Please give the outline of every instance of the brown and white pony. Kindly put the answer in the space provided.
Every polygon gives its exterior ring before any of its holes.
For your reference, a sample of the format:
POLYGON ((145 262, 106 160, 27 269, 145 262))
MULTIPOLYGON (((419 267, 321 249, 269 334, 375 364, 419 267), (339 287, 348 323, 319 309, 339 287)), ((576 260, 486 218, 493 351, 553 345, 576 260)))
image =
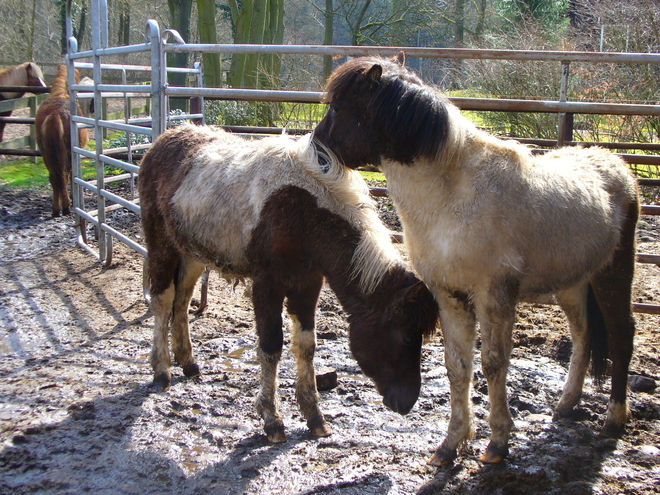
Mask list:
MULTIPOLYGON (((5 86, 21 86, 46 87, 40 67, 36 64, 32 62, 26 62, 22 64, 0 70, 0 87, 5 86)), ((0 101, 12 99, 21 98, 25 93, 9 92, 0 92, 0 101)), ((4 133, 5 123, 0 121, 0 142, 2 142, 4 133)), ((0 116, 5 117, 11 116, 12 110, 4 112, 0 112, 0 116)))
MULTIPOLYGON (((62 64, 58 68, 58 73, 52 85, 50 95, 39 107, 36 114, 35 123, 37 144, 49 173, 49 180, 53 190, 52 216, 55 217, 61 214, 68 215, 70 210, 69 186, 71 182, 72 171, 71 158, 70 113, 70 105, 66 65, 62 64)), ((88 134, 87 129, 79 129, 79 147, 85 147, 88 141, 88 134)), ((76 70, 75 82, 80 83, 80 73, 76 70)), ((80 106, 77 113, 81 113, 80 106)))
POLYGON ((457 456, 457 448, 472 436, 470 394, 476 321, 480 325, 482 368, 489 385, 491 440, 481 461, 500 462, 508 453, 508 441, 513 422, 506 402, 506 375, 512 348, 512 331, 517 301, 532 301, 554 295, 567 316, 574 345, 568 375, 555 415, 567 418, 579 401, 591 354, 593 371, 598 380, 604 374, 606 357, 612 360, 612 387, 604 430, 611 434, 620 434, 627 415, 626 385, 635 328, 631 310, 631 289, 635 259, 635 230, 639 212, 637 182, 621 159, 602 149, 563 148, 535 158, 526 147, 516 142, 499 140, 479 130, 435 88, 425 84, 417 75, 403 66, 403 53, 392 61, 373 57, 356 58, 337 68, 327 83, 325 97, 330 106, 327 114, 315 130, 315 138, 351 169, 366 164, 380 165, 388 180, 388 189, 401 218, 412 264, 439 301, 451 398, 451 415, 447 436, 429 462, 434 465, 447 464, 457 456))
POLYGON ((331 433, 318 406, 313 359, 315 348, 314 320, 317 301, 325 277, 348 315, 351 351, 366 375, 373 379, 386 407, 405 415, 415 403, 421 386, 420 360, 423 337, 435 331, 438 307, 430 291, 402 262, 377 214, 367 187, 358 172, 347 169, 312 143, 311 134, 298 140, 283 136, 248 141, 217 128, 182 125, 162 134, 143 158, 138 179, 143 227, 147 250, 148 284, 155 321, 151 360, 156 390, 167 389, 171 381, 168 335, 171 322, 173 354, 187 377, 201 373, 194 357, 188 327, 188 307, 196 281, 208 265, 229 280, 251 279, 261 375, 256 407, 264 422, 269 441, 284 442, 286 438, 276 396, 278 365, 283 347, 282 308, 285 301, 292 323, 292 350, 297 362, 296 397, 311 433, 320 437, 331 433))

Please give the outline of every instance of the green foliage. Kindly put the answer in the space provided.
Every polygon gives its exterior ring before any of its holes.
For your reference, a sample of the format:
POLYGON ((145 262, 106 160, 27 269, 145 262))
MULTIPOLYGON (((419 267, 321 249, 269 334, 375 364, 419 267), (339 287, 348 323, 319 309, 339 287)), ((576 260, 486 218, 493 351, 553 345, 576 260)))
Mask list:
POLYGON ((505 29, 513 29, 518 28, 521 23, 532 20, 536 21, 545 27, 551 29, 562 23, 565 19, 569 4, 568 0, 497 0, 495 4, 499 15, 505 20, 505 29))
POLYGON ((219 101, 205 101, 205 111, 206 123, 210 125, 264 126, 272 126, 294 128, 311 128, 323 118, 326 109, 325 105, 293 103, 273 103, 217 100, 219 101))

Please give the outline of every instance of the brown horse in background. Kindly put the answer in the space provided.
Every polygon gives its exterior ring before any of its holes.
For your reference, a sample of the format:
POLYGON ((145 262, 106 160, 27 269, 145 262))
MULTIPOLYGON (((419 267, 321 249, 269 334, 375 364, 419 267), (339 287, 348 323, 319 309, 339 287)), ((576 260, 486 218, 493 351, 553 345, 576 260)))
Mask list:
MULTIPOLYGON (((0 70, 0 87, 5 86, 23 86, 46 87, 41 70, 38 65, 32 62, 26 62, 22 64, 0 70)), ((12 99, 20 98, 25 94, 18 92, 0 92, 0 101, 12 99)), ((3 135, 5 126, 5 122, 0 122, 0 142, 3 142, 3 135)), ((0 116, 5 117, 10 117, 13 111, 9 110, 10 111, 0 112, 0 116)))
MULTIPOLYGON (((71 161, 70 107, 67 78, 67 65, 59 65, 58 73, 53 83, 49 98, 42 103, 37 112, 35 122, 37 144, 49 173, 49 180, 53 189, 52 217, 70 214, 70 200, 68 189, 72 174, 71 161)), ((88 139, 87 129, 79 129, 79 142, 80 148, 86 146, 88 139)), ((80 83, 80 75, 76 69, 75 81, 80 83)), ((81 113, 80 106, 77 113, 81 113)))

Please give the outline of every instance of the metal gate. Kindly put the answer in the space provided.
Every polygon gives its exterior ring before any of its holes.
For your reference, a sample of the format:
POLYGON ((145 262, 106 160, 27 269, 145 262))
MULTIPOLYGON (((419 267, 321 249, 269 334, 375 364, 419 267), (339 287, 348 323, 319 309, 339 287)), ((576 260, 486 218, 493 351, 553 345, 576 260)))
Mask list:
MULTIPOLYGON (((156 20, 147 20, 144 43, 118 47, 108 47, 108 0, 91 0, 92 50, 78 52, 77 40, 72 36, 71 0, 67 0, 67 17, 66 24, 68 43, 67 60, 71 98, 73 165, 73 198, 78 244, 106 265, 111 263, 113 239, 117 239, 144 256, 147 250, 135 239, 113 227, 108 214, 122 208, 140 216, 139 198, 134 195, 135 178, 140 168, 131 161, 133 153, 150 145, 132 146, 130 134, 148 136, 152 142, 175 120, 189 120, 204 121, 203 98, 249 101, 320 103, 322 92, 217 88, 204 88, 202 67, 198 63, 192 68, 170 68, 166 66, 166 54, 179 52, 232 54, 247 53, 331 56, 396 55, 402 47, 285 45, 229 45, 185 44, 177 32, 172 30, 161 31, 156 20), (102 108, 102 99, 124 99, 125 118, 121 121, 104 119, 96 113, 93 119, 77 115, 77 99, 93 98, 96 109, 102 108), (142 52, 149 53, 150 65, 143 66, 103 63, 104 59, 114 56, 142 52), (197 98, 197 108, 193 113, 171 116, 168 111, 170 97, 197 98), (196 87, 173 87, 167 85, 167 73, 182 72, 195 76, 196 87), (151 114, 142 118, 131 118, 130 101, 137 96, 150 100, 151 114), (103 139, 106 129, 126 134, 126 147, 103 149, 103 139), (82 126, 94 129, 95 150, 86 150, 79 147, 77 128, 82 126), (94 83, 92 93, 89 86, 75 85, 74 68, 92 69, 94 83), (83 157, 91 159, 96 163, 96 179, 87 181, 83 177, 81 163, 83 157), (114 193, 107 186, 125 180, 131 193, 126 198, 114 193), (105 74, 113 71, 121 73, 121 84, 104 83, 105 74), (85 222, 95 226, 96 246, 86 240, 85 222), (144 84, 128 84, 127 73, 145 75, 144 84), (124 173, 110 176, 106 173, 106 167, 120 168, 124 173), (90 208, 86 208, 86 200, 96 203, 90 208), (126 159, 117 158, 117 154, 124 155, 126 159)), ((520 141, 544 145, 574 144, 566 141, 573 114, 651 115, 660 117, 660 105, 598 103, 567 101, 566 89, 571 62, 639 64, 660 64, 660 54, 642 53, 608 53, 508 50, 485 50, 406 47, 405 52, 411 56, 448 59, 476 58, 494 60, 541 60, 561 64, 562 85, 558 99, 549 101, 469 98, 450 98, 461 110, 523 111, 556 113, 559 117, 558 138, 555 142, 539 143, 529 139, 520 141)), ((625 154, 624 159, 631 163, 660 165, 660 156, 625 154)), ((634 304, 635 311, 660 315, 660 305, 634 304)), ((638 262, 660 265, 660 255, 639 253, 638 262)), ((660 207, 644 206, 642 214, 660 214, 660 207)), ((660 144, 646 144, 644 149, 660 150, 660 144)), ((659 179, 646 180, 649 185, 660 185, 659 179)), ((615 143, 618 150, 632 143, 615 143)))

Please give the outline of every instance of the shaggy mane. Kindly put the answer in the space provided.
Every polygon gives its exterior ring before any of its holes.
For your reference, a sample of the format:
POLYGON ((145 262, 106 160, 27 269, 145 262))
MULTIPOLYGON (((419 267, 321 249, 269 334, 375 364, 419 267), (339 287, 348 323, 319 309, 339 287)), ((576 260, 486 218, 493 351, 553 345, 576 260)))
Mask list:
POLYGON ((372 116, 372 127, 382 133, 391 146, 382 156, 403 163, 410 163, 419 158, 435 159, 444 149, 448 138, 452 104, 439 91, 427 85, 412 71, 394 61, 376 57, 365 57, 351 60, 339 67, 329 79, 325 89, 324 102, 331 103, 336 97, 352 95, 359 100, 363 94, 371 95, 367 104, 368 113, 372 116), (370 89, 374 83, 368 80, 367 72, 375 65, 382 67, 382 75, 375 91, 370 89))
POLYGON ((312 139, 312 133, 298 140, 297 154, 300 162, 308 174, 313 177, 324 187, 320 190, 326 192, 325 197, 334 203, 336 211, 352 225, 363 233, 353 257, 351 265, 353 279, 358 277, 361 290, 366 294, 372 293, 377 287, 393 265, 401 262, 399 254, 391 241, 389 231, 379 219, 375 201, 371 198, 368 186, 358 171, 345 168, 330 150, 312 139))
POLYGON ((51 89, 50 95, 54 97, 60 97, 69 98, 68 88, 67 73, 67 69, 66 65, 62 64, 58 66, 58 72, 52 84, 51 89))

